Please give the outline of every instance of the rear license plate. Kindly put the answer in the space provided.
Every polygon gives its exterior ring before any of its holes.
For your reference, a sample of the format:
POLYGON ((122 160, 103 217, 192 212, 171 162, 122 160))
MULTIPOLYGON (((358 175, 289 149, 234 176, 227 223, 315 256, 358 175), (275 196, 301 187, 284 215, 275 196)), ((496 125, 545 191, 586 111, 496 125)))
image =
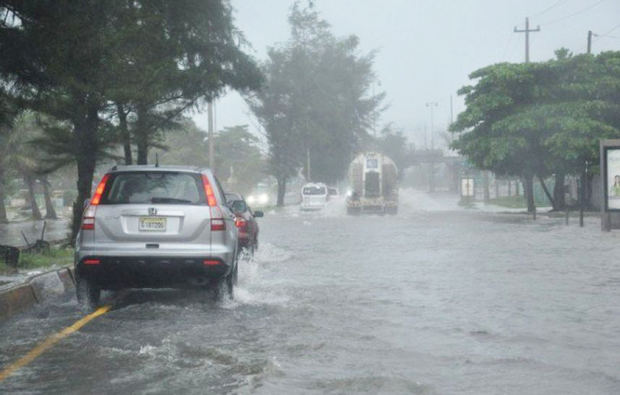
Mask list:
POLYGON ((140 217, 139 222, 139 231, 150 232, 166 232, 166 218, 150 217, 140 217))

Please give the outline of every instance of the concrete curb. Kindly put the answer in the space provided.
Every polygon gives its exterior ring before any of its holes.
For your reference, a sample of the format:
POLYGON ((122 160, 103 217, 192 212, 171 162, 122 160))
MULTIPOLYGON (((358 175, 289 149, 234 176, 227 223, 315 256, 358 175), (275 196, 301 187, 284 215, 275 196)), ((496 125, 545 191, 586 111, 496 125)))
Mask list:
POLYGON ((54 270, 33 276, 29 278, 24 282, 0 291, 0 321, 4 321, 15 314, 26 310, 38 303, 42 303, 61 296, 69 292, 73 292, 75 288, 73 268, 67 267, 54 270))

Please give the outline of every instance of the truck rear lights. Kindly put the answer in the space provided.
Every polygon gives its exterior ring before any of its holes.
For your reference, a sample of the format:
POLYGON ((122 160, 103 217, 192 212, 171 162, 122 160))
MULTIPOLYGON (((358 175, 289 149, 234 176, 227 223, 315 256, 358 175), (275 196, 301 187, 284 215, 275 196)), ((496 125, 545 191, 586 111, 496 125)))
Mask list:
POLYGON ((215 266, 220 264, 220 261, 218 260, 210 259, 206 259, 202 261, 205 266, 215 266))
POLYGON ((212 187, 207 176, 204 174, 202 174, 202 180, 205 194, 207 201, 208 206, 213 207, 217 205, 217 201, 212 187))
POLYGON ((92 259, 87 259, 83 260, 83 264, 88 265, 95 265, 100 264, 100 259, 90 258, 92 259))
POLYGON ((210 219, 211 227, 211 231, 222 231, 226 230, 226 225, 220 208, 216 206, 215 207, 211 207, 210 211, 211 213, 211 221, 210 219))

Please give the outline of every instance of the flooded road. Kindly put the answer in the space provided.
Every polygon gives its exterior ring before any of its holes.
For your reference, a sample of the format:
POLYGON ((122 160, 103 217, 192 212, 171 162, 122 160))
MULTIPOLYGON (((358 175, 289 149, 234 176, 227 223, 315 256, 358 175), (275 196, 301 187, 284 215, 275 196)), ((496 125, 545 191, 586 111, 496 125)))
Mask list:
MULTIPOLYGON (((408 191, 399 216, 346 217, 342 206, 335 203, 323 213, 303 214, 294 209, 268 213, 261 221, 261 246, 254 261, 241 263, 235 302, 213 303, 198 292, 168 291, 133 291, 122 297, 113 311, 97 319, 0 384, 0 392, 35 393, 364 393, 483 394, 612 394, 620 392, 620 288, 619 233, 601 234, 598 222, 589 218, 584 229, 563 225, 563 219, 540 218, 534 222, 522 216, 459 209, 455 203, 408 191)), ((6 366, 48 336, 81 318, 73 297, 13 319, 0 325, 0 366, 6 366)))

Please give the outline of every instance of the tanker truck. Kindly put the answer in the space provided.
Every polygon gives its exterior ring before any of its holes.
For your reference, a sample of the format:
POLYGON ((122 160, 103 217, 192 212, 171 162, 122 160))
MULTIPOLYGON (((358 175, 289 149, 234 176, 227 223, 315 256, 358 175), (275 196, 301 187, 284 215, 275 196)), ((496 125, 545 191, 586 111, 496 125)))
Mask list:
POLYGON ((357 155, 350 164, 348 176, 349 180, 349 192, 346 200, 347 214, 373 213, 384 214, 396 214, 398 211, 398 171, 394 162, 388 157, 382 154, 375 152, 367 152, 357 155))

